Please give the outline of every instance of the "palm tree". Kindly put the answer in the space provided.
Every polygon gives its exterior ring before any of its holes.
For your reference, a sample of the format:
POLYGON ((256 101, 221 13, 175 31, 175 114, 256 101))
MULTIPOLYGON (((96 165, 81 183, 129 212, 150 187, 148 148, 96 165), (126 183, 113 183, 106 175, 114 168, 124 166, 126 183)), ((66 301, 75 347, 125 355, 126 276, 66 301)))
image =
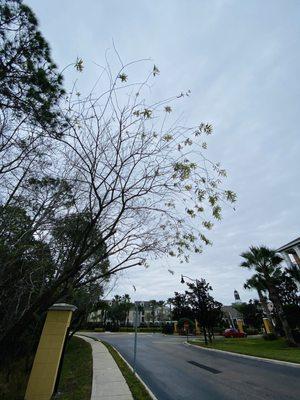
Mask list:
POLYGON ((297 265, 293 264, 291 267, 287 268, 286 269, 286 270, 289 274, 299 286, 300 282, 300 267, 297 265))
POLYGON ((294 339, 283 308, 281 300, 279 296, 277 287, 278 281, 278 277, 281 273, 280 266, 282 259, 275 251, 264 246, 257 247, 253 246, 246 252, 242 252, 241 257, 245 259, 240 265, 243 267, 256 271, 256 274, 261 282, 268 291, 270 300, 272 301, 279 317, 289 345, 296 346, 296 343, 294 339))
POLYGON ((265 286, 263 281, 259 275, 257 273, 250 278, 249 278, 244 285, 245 290, 246 289, 254 289, 258 292, 259 300, 262 306, 263 310, 265 314, 269 320, 271 325, 271 329, 273 333, 274 327, 271 314, 268 308, 266 298, 263 293, 265 292, 267 288, 265 286))

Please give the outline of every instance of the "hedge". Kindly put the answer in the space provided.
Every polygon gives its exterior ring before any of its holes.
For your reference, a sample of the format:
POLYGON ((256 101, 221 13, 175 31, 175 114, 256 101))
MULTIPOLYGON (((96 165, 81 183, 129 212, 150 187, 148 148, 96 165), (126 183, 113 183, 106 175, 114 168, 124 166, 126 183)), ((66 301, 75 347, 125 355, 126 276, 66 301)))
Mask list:
MULTIPOLYGON (((161 332, 162 330, 162 328, 156 327, 140 327, 136 330, 141 333, 146 333, 161 332)), ((131 327, 120 327, 119 330, 119 332, 134 332, 135 330, 135 328, 131 327)))

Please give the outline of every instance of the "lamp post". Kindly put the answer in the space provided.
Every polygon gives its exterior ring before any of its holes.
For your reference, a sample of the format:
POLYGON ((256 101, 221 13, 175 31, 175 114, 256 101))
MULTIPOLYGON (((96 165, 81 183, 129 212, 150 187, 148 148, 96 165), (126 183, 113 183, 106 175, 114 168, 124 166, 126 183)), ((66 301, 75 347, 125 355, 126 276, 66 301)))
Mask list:
MULTIPOLYGON (((191 281, 196 283, 197 289, 198 287, 199 280, 198 279, 194 279, 187 276, 185 276, 181 274, 181 283, 184 284, 185 282, 184 278, 185 278, 191 281)), ((188 340, 188 333, 189 333, 187 328, 187 342, 188 340)), ((198 293, 198 290, 197 291, 198 293)))
POLYGON ((136 364, 137 346, 137 335, 138 317, 138 303, 139 302, 135 301, 135 316, 134 323, 135 327, 134 342, 134 355, 133 368, 133 372, 135 376, 136 370, 136 364))
MULTIPOLYGON (((199 284, 201 282, 197 279, 194 279, 187 276, 185 276, 181 274, 181 283, 184 284, 185 282, 184 278, 185 278, 191 281, 196 283, 197 292, 198 300, 199 305, 200 303, 199 284)), ((203 330, 204 334, 205 344, 207 344, 207 339, 206 330, 205 326, 203 326, 203 330)), ((201 312, 199 308, 198 309, 198 323, 200 323, 200 314, 201 312)))
POLYGON ((193 279, 187 276, 185 276, 181 274, 181 283, 184 284, 185 282, 184 278, 189 279, 189 280, 197 283, 200 281, 197 279, 193 279))

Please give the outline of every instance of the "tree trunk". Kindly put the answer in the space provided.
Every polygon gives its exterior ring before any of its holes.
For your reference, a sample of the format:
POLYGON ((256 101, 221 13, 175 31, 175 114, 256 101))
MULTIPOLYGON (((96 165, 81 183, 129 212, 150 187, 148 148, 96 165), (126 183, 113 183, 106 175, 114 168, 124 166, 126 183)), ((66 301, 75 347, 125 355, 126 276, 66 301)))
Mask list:
POLYGON ((263 310, 265 313, 270 322, 271 326, 271 328, 272 334, 275 330, 275 328, 273 323, 271 314, 268 308, 267 303, 263 295, 261 290, 257 289, 258 294, 260 302, 262 306, 263 310))
POLYGON ((203 326, 203 330, 205 343, 207 346, 208 342, 207 337, 206 327, 204 326, 203 326))
POLYGON ((208 336, 210 344, 212 343, 212 333, 210 328, 208 328, 208 336))

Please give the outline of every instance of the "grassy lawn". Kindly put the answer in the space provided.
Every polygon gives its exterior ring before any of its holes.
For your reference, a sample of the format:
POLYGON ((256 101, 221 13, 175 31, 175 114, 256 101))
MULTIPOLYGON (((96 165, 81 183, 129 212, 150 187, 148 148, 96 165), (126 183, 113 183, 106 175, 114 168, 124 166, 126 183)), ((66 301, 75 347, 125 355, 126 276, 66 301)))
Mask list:
POLYGON ((218 340, 214 341, 212 345, 206 345, 202 342, 196 341, 189 341, 189 343, 205 347, 228 351, 238 353, 260 357, 293 362, 300 363, 300 348, 294 348, 288 347, 284 339, 279 339, 272 341, 267 341, 263 339, 259 338, 252 339, 249 338, 245 339, 232 339, 218 340))
POLYGON ((116 362, 122 373, 128 385, 133 396, 134 400, 152 400, 148 392, 145 388, 144 386, 134 374, 128 366, 113 347, 107 343, 102 341, 102 343, 106 346, 116 362))
POLYGON ((61 400, 90 400, 92 380, 92 352, 90 344, 81 339, 73 336, 67 346, 62 368, 62 372, 58 391, 58 395, 54 398, 61 400))

